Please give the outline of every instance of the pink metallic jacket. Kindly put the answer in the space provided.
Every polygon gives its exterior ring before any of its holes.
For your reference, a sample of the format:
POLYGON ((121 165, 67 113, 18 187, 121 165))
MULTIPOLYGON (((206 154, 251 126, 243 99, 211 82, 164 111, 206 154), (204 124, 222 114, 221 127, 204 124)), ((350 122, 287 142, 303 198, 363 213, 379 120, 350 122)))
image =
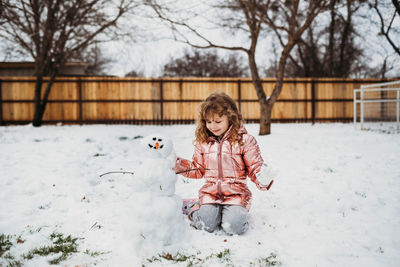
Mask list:
POLYGON ((260 170, 263 163, 259 147, 255 138, 247 133, 246 129, 242 126, 239 131, 242 136, 243 146, 236 142, 233 144, 227 140, 230 133, 230 128, 220 141, 213 137, 209 137, 206 143, 195 143, 195 150, 192 161, 180 158, 178 158, 174 169, 176 173, 180 173, 186 177, 196 179, 205 178, 205 183, 199 191, 199 195, 200 205, 205 204, 213 204, 240 205, 250 210, 252 195, 246 184, 247 182, 247 176, 255 183, 260 190, 266 190, 257 180, 256 175, 260 170))

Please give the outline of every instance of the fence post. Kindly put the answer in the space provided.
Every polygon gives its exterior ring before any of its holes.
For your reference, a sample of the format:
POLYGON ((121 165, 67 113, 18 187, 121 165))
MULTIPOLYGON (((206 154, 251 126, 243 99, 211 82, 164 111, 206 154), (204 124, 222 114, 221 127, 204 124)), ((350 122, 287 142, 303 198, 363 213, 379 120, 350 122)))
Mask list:
POLYGON ((361 86, 360 97, 360 124, 361 130, 365 129, 363 128, 364 118, 364 88, 365 87, 361 86))
POLYGON ((313 78, 311 81, 311 94, 312 100, 311 98, 312 103, 311 104, 311 115, 312 123, 314 126, 315 122, 315 117, 316 113, 315 106, 316 102, 315 91, 315 81, 313 78))
POLYGON ((399 87, 396 91, 396 117, 397 131, 400 131, 400 89, 399 87))
POLYGON ((357 91, 355 90, 353 90, 353 123, 356 128, 357 118, 357 91))
POLYGON ((160 105, 161 121, 161 125, 164 125, 164 111, 163 106, 164 102, 163 95, 163 81, 164 80, 160 79, 160 105))
MULTIPOLYGON (((385 108, 385 104, 386 103, 382 102, 380 104, 380 115, 383 119, 385 116, 385 111, 384 106, 385 108)), ((386 97, 386 92, 382 90, 380 93, 380 99, 385 99, 386 97)), ((383 89, 383 87, 379 87, 382 89, 383 89)))
POLYGON ((79 122, 81 126, 83 123, 83 110, 82 105, 83 107, 82 100, 82 82, 80 78, 79 77, 77 81, 78 89, 78 110, 79 122))
POLYGON ((4 121, 3 120, 3 106, 2 91, 2 81, 0 78, 0 125, 5 125, 4 121))
POLYGON ((2 90, 2 85, 3 83, 1 79, 0 80, 0 125, 5 125, 5 121, 3 119, 3 105, 2 90))
POLYGON ((237 82, 238 86, 238 103, 239 111, 241 111, 241 101, 242 103, 241 96, 241 82, 240 77, 237 82))
MULTIPOLYGON (((179 110, 183 111, 184 110, 183 106, 184 106, 183 102, 175 102, 176 108, 177 111, 178 109, 177 116, 174 118, 177 120, 177 124, 185 124, 185 119, 183 119, 183 112, 179 112, 179 110), (180 116, 178 115, 179 113, 180 115, 180 116)), ((183 90, 183 78, 179 79, 179 100, 182 100, 183 90)))

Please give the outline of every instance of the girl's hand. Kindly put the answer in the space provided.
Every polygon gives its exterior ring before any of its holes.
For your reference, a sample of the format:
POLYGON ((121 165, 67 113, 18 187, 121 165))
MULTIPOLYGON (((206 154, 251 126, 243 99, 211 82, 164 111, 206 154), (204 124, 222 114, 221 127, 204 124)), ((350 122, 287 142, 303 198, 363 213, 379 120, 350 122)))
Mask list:
POLYGON ((257 184, 257 188, 262 191, 268 191, 271 187, 274 181, 275 180, 271 180, 270 184, 269 185, 265 185, 257 184))
POLYGON ((274 173, 271 167, 264 163, 261 168, 260 170, 261 171, 256 174, 256 178, 257 178, 259 184, 256 186, 261 190, 269 190, 272 185, 273 181, 273 173, 274 173))

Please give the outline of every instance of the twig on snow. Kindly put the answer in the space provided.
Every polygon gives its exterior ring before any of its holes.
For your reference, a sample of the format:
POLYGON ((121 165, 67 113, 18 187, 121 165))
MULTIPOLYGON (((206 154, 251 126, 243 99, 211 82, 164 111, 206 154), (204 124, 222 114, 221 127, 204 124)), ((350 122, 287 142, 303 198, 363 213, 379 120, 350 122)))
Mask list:
POLYGON ((120 171, 113 171, 105 173, 104 173, 98 176, 100 177, 110 174, 116 173, 125 174, 129 174, 133 175, 134 173, 135 172, 120 171))

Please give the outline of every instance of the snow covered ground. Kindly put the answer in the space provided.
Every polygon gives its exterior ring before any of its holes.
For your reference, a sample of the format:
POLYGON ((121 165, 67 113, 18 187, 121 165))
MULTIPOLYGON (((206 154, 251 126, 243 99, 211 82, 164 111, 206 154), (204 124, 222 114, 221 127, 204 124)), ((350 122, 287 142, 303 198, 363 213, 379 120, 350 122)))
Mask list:
MULTIPOLYGON (((244 236, 227 236, 223 232, 209 233, 191 228, 186 217, 182 240, 163 247, 154 246, 137 249, 138 238, 131 236, 138 224, 152 226, 157 220, 157 213, 145 218, 137 218, 129 211, 132 206, 146 208, 146 202, 131 203, 131 180, 141 178, 128 174, 98 176, 106 172, 122 170, 134 172, 143 158, 137 147, 142 136, 156 132, 169 136, 173 139, 178 156, 191 158, 193 150, 194 125, 162 126, 101 125, 81 126, 46 126, 35 129, 32 125, 0 127, 0 265, 48 266, 52 260, 57 259, 60 266, 169 266, 175 264, 179 266, 268 266, 274 264, 297 267, 324 266, 400 266, 400 134, 357 130, 350 124, 274 124, 271 136, 257 136, 258 125, 249 124, 245 127, 257 138, 265 161, 279 172, 270 191, 261 193, 249 180, 249 186, 253 193, 253 204, 249 215, 250 229, 244 236), (56 247, 57 241, 72 246, 71 253, 49 253, 45 248, 56 247)), ((195 197, 203 181, 189 180, 179 176, 176 186, 176 194, 183 198, 195 197)), ((175 225, 164 225, 170 228, 175 225)))

